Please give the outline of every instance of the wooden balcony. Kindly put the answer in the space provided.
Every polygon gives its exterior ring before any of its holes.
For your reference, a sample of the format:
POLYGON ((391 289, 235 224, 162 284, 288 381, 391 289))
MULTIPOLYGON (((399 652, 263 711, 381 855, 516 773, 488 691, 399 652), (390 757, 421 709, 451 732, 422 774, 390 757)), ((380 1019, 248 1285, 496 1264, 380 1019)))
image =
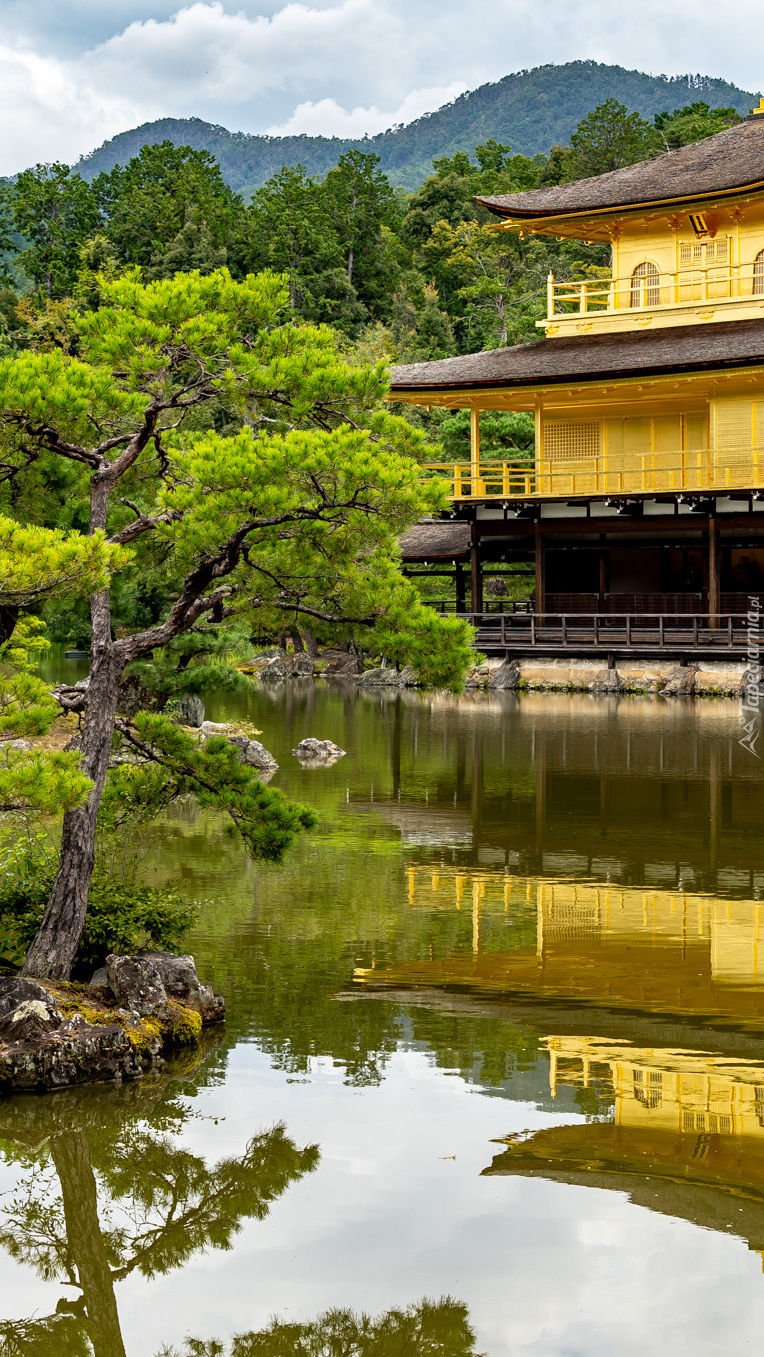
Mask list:
POLYGON ((648 325, 662 326, 691 323, 700 320, 731 320, 760 314, 764 296, 764 266, 758 261, 744 264, 720 263, 703 266, 696 264, 669 272, 657 271, 637 275, 558 282, 550 272, 547 283, 547 317, 537 323, 549 336, 606 330, 633 329, 648 325))
POLYGON ((514 612, 466 613, 466 618, 475 627, 475 648, 488 653, 509 652, 515 655, 529 654, 578 656, 610 654, 644 659, 652 656, 745 659, 748 645, 749 623, 746 613, 724 613, 714 614, 654 612, 622 613, 536 613, 519 611, 514 612))
POLYGON ((564 499, 592 496, 646 495, 682 492, 704 494, 764 488, 764 448, 739 449, 605 454, 578 460, 567 458, 493 462, 427 464, 423 469, 424 477, 442 480, 450 499, 461 502, 518 499, 529 500, 564 499))

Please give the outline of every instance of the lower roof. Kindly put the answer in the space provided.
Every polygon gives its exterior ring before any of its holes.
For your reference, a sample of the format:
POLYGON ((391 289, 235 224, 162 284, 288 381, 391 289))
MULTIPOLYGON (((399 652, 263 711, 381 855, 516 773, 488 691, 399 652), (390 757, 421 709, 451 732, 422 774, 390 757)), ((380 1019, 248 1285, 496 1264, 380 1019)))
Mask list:
POLYGON ((392 367, 390 397, 412 393, 441 390, 462 391, 555 384, 639 375, 654 375, 745 367, 764 363, 764 318, 666 328, 548 339, 428 362, 392 367))

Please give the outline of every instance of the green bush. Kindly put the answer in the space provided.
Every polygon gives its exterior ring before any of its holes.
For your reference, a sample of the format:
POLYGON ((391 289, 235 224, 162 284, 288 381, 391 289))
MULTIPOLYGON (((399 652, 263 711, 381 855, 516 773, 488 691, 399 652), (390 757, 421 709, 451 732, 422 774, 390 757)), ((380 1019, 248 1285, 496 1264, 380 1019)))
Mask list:
MULTIPOLYGON (((73 973, 75 977, 89 977, 109 953, 127 954, 148 946, 162 950, 177 950, 185 934, 196 920, 198 909, 171 890, 121 883, 97 870, 92 879, 85 930, 75 961, 73 973)), ((57 865, 46 844, 45 837, 32 835, 21 839, 0 855, 0 960, 11 967, 20 965, 41 921, 57 865)))

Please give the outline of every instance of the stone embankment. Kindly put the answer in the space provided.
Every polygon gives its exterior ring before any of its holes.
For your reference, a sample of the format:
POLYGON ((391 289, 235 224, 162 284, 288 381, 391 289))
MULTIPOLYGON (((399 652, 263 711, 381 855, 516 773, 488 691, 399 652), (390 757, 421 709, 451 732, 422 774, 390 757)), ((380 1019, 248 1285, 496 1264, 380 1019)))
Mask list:
POLYGON ((671 697, 704 696, 739 696, 750 679, 749 667, 742 663, 720 661, 679 664, 668 660, 652 663, 644 661, 623 661, 615 668, 608 668, 607 663, 580 659, 532 659, 491 660, 473 669, 467 677, 465 685, 469 690, 478 688, 547 691, 577 691, 598 694, 638 694, 671 697))
POLYGON ((53 1090, 77 1084, 141 1078, 145 1071, 163 1064, 163 1051, 198 1044, 203 1026, 225 1020, 225 1000, 199 981, 193 957, 146 951, 130 956, 108 956, 105 967, 96 973, 88 986, 10 976, 0 977, 0 1092, 53 1090))
MULTIPOLYGON (((509 660, 491 659, 469 671, 465 679, 466 689, 557 691, 636 694, 671 696, 738 696, 751 681, 751 672, 745 663, 730 661, 694 661, 690 656, 683 665, 665 658, 657 661, 623 660, 611 669, 605 659, 542 658, 535 657, 509 660)), ((302 653, 292 655, 284 651, 272 651, 257 657, 244 668, 264 684, 279 683, 291 678, 319 677, 351 681, 363 688, 405 688, 421 686, 413 668, 376 667, 365 669, 357 656, 340 652, 323 652, 315 661, 302 653)))

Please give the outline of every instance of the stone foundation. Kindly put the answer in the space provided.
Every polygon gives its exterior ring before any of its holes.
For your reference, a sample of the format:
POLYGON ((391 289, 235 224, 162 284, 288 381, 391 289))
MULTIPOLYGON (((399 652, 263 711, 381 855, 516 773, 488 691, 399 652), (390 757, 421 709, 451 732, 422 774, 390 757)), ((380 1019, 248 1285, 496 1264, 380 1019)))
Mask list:
POLYGON ((609 669, 605 659, 543 658, 532 657, 512 660, 517 672, 517 681, 513 686, 506 682, 506 662, 497 658, 488 660, 468 674, 466 688, 493 688, 514 686, 518 690, 574 691, 604 693, 664 694, 668 696, 739 696, 744 675, 749 671, 746 663, 731 661, 693 661, 689 656, 686 666, 667 659, 653 661, 621 659, 616 668, 609 669))

